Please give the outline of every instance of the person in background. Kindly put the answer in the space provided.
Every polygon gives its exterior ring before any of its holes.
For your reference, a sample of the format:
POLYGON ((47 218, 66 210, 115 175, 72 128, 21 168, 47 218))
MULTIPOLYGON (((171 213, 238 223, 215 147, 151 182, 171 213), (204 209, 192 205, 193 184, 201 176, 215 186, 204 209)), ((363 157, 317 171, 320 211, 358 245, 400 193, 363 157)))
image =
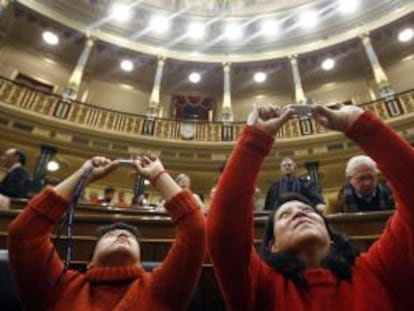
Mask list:
POLYGON ((109 186, 104 189, 104 196, 101 200, 100 198, 100 203, 101 205, 110 206, 112 201, 114 198, 116 190, 114 187, 110 186, 109 186))
POLYGON ((125 191, 121 190, 119 190, 118 193, 118 198, 117 207, 122 208, 128 207, 129 205, 126 200, 125 197, 125 191))
POLYGON ((414 195, 411 187, 414 183, 414 148, 370 111, 354 106, 342 106, 334 110, 318 104, 311 107, 312 115, 316 122, 329 129, 342 132, 360 146, 366 154, 374 159, 392 186, 396 200, 396 210, 389 220, 383 233, 366 253, 359 255, 345 236, 335 233, 313 203, 307 198, 297 193, 287 194, 279 200, 268 219, 260 254, 254 248, 254 236, 253 197, 257 177, 265 157, 271 150, 278 131, 297 110, 296 106, 288 106, 281 109, 272 106, 255 108, 249 116, 248 125, 242 132, 224 173, 220 178, 207 221, 207 236, 208 248, 218 282, 229 310, 336 310, 340 311, 361 310, 414 310, 413 290, 414 286, 414 195))
POLYGON ((77 185, 85 170, 94 168, 86 181, 87 185, 106 176, 119 166, 119 162, 102 157, 95 157, 85 162, 82 167, 54 188, 49 187, 29 201, 27 207, 13 220, 8 229, 8 239, 9 261, 21 300, 26 310, 57 310, 61 311, 84 310, 143 310, 148 311, 185 310, 193 292, 200 273, 205 254, 205 220, 190 191, 181 189, 166 171, 159 159, 153 156, 143 156, 136 159, 135 168, 139 173, 150 181, 166 200, 165 206, 176 228, 175 241, 163 262, 150 273, 145 272, 141 264, 140 247, 136 227, 127 224, 117 223, 100 228, 93 254, 86 273, 70 270, 62 274, 64 265, 58 254, 52 251, 51 231, 66 212, 77 185), (55 286, 50 285, 60 279, 55 286))
POLYGON ((310 180, 296 175, 296 164, 293 158, 289 157, 282 158, 280 165, 281 179, 276 181, 272 183, 267 193, 265 204, 265 210, 272 210, 280 197, 284 193, 289 192, 295 192, 300 194, 306 197, 314 204, 318 206, 318 209, 323 210, 324 206, 324 201, 321 195, 318 191, 315 184, 310 180))
POLYGON ((7 169, 6 175, 4 177, 0 182, 0 194, 10 197, 27 197, 29 177, 28 173, 24 167, 26 162, 26 157, 25 153, 21 150, 17 149, 7 149, 0 160, 1 165, 7 169))
MULTIPOLYGON (((181 188, 190 190, 191 188, 191 180, 189 176, 185 174, 181 173, 176 177, 176 181, 177 183, 181 188)), ((192 194, 200 206, 204 214, 206 212, 206 208, 205 205, 198 194, 194 193, 192 194)))
POLYGON ((338 195, 338 205, 342 207, 340 211, 343 212, 358 212, 377 211, 394 209, 394 202, 391 190, 385 183, 380 183, 378 179, 379 171, 374 160, 367 156, 363 155, 359 155, 351 158, 347 163, 345 172, 347 181, 341 189, 338 195))
POLYGON ((261 190, 260 192, 260 188, 256 187, 255 186, 254 199, 254 211, 263 211, 264 206, 263 201, 260 196, 261 190))
POLYGON ((95 190, 91 190, 89 193, 89 203, 97 205, 100 205, 100 198, 99 200, 98 194, 95 190))
MULTIPOLYGON (((132 199, 131 203, 131 207, 141 209, 147 209, 149 208, 148 204, 148 200, 146 198, 144 194, 140 194, 139 196, 134 196, 132 199)), ((164 202, 165 204, 165 200, 163 200, 164 202)))
POLYGON ((0 208, 5 209, 9 208, 10 202, 10 197, 21 198, 26 198, 28 194, 29 180, 29 175, 24 167, 26 162, 26 158, 25 153, 21 150, 12 148, 7 150, 3 154, 0 159, 0 163, 7 171, 4 177, 0 182, 0 208))

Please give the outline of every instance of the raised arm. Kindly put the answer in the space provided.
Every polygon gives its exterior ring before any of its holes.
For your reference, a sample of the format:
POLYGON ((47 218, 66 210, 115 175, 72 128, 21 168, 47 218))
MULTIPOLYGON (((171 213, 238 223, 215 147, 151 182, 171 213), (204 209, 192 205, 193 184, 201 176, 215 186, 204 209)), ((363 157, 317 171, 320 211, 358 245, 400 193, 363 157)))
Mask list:
POLYGON ((289 117, 292 111, 286 110, 280 115, 279 109, 274 107, 253 109, 249 117, 248 125, 244 130, 232 154, 218 183, 207 220, 207 232, 209 252, 214 265, 216 275, 227 304, 233 310, 243 310, 252 305, 255 280, 250 279, 252 274, 258 275, 253 270, 259 267, 261 262, 253 247, 253 198, 257 176, 264 158, 270 150, 273 142, 273 137, 281 126, 289 117))
POLYGON ((183 310, 190 299, 200 275, 202 265, 205 255, 205 219, 198 204, 190 191, 182 190, 168 173, 164 169, 163 165, 157 157, 153 156, 142 156, 137 159, 137 168, 140 173, 152 182, 153 185, 159 190, 166 201, 165 207, 170 215, 173 222, 176 226, 176 239, 168 253, 162 265, 154 270, 153 274, 154 280, 154 290, 158 299, 162 300, 173 310, 183 310))
POLYGON ((9 226, 8 230, 8 245, 11 269, 15 280, 23 303, 29 309, 44 309, 44 305, 52 298, 56 289, 52 288, 49 284, 49 281, 54 281, 61 272, 63 268, 63 264, 56 252, 55 252, 49 265, 48 264, 48 256, 52 248, 52 244, 50 240, 50 236, 52 229, 67 210, 69 201, 75 189, 77 183, 84 169, 94 165, 95 169, 90 176, 89 182, 101 177, 107 174, 115 168, 117 164, 101 157, 96 157, 85 163, 83 167, 53 189, 50 187, 46 189, 29 201, 27 205, 17 217, 9 226))
POLYGON ((329 125, 336 124, 338 119, 351 119, 347 126, 341 129, 346 135, 357 143, 368 155, 374 159, 385 176, 392 186, 396 201, 396 211, 388 223, 384 232, 377 242, 370 248, 368 254, 362 257, 361 261, 369 265, 383 281, 388 288, 389 292, 395 294, 400 301, 407 302, 412 300, 412 290, 414 286, 414 196, 411 191, 414 183, 414 149, 391 128, 370 112, 354 107, 343 108, 338 111, 330 111, 322 107, 317 107, 316 114, 323 114, 329 125))

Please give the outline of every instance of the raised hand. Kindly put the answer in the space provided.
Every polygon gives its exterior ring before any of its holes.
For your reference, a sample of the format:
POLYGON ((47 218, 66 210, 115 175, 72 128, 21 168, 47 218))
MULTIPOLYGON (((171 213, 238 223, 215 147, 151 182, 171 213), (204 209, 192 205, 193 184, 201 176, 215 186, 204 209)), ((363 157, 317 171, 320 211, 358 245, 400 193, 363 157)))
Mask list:
POLYGON ((95 156, 84 163, 81 169, 83 171, 91 167, 93 168, 93 169, 87 180, 87 184, 91 183, 104 177, 114 170, 120 165, 117 161, 113 161, 107 158, 99 156, 95 156))
POLYGON ((295 112, 293 108, 289 105, 281 108, 275 105, 265 105, 267 106, 254 107, 247 120, 247 124, 254 126, 272 136, 274 136, 278 131, 287 121, 295 112))
POLYGON ((342 132, 346 132, 359 117, 363 113, 363 109, 359 107, 352 105, 338 105, 333 109, 324 106, 320 104, 315 104, 312 108, 312 115, 315 121, 325 127, 329 129, 338 131, 342 132))
POLYGON ((135 161, 137 171, 143 176, 152 182, 160 173, 165 171, 163 164, 161 162, 158 157, 152 154, 150 155, 143 155, 137 156, 136 160, 135 161))
POLYGON ((76 186, 85 170, 92 168, 91 172, 88 176, 86 183, 86 185, 104 177, 117 168, 119 164, 116 160, 112 161, 109 159, 104 157, 96 156, 86 161, 82 166, 82 167, 60 183, 53 189, 60 195, 68 200, 71 199, 75 190, 76 186))

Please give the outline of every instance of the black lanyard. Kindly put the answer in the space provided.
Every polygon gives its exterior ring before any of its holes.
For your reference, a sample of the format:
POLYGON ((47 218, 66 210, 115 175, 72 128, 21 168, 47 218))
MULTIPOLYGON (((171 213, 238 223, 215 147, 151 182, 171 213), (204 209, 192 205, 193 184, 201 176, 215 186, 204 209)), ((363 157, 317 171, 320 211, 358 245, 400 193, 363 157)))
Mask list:
POLYGON ((58 284, 69 268, 70 263, 72 254, 72 250, 73 242, 72 234, 74 215, 78 200, 79 200, 88 177, 93 170, 93 166, 84 170, 78 182, 73 196, 70 202, 68 209, 58 225, 56 236, 54 240, 53 247, 50 252, 48 258, 47 265, 50 266, 51 260, 53 255, 56 250, 56 245, 59 240, 64 229, 66 224, 67 232, 67 236, 66 253, 64 265, 62 272, 58 276, 55 280, 48 280, 49 284, 54 287, 58 284))

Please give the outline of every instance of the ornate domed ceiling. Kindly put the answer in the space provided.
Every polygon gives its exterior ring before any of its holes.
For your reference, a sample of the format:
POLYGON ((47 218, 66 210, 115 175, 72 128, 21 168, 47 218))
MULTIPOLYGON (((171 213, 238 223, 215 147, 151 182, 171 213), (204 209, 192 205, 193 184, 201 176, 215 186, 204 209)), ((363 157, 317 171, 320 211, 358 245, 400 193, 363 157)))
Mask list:
POLYGON ((148 54, 183 60, 206 62, 220 62, 224 61, 243 62, 266 60, 285 57, 292 54, 302 54, 346 41, 390 23, 414 11, 414 0, 334 1, 316 0, 312 1, 296 0, 285 1, 249 0, 213 0, 163 0, 141 1, 87 0, 15 0, 20 4, 78 31, 92 35, 105 42, 148 54), (114 16, 112 9, 115 4, 124 6, 122 13, 129 15, 129 20, 119 21, 123 16, 114 16))

